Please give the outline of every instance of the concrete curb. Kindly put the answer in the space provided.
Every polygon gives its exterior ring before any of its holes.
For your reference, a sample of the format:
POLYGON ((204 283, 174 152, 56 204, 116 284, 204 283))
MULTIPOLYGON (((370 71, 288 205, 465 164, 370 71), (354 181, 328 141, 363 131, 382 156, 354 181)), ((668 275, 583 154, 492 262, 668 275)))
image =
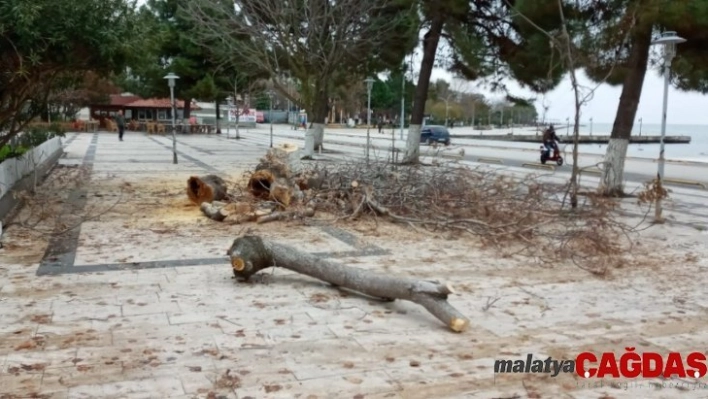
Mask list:
POLYGON ((43 182, 53 168, 64 153, 63 149, 60 145, 51 156, 36 168, 34 172, 29 174, 15 183, 0 199, 0 220, 3 224, 7 224, 9 218, 13 215, 14 211, 18 209, 24 204, 23 200, 14 196, 14 192, 31 189, 34 182, 34 174, 38 172, 38 182, 43 182))

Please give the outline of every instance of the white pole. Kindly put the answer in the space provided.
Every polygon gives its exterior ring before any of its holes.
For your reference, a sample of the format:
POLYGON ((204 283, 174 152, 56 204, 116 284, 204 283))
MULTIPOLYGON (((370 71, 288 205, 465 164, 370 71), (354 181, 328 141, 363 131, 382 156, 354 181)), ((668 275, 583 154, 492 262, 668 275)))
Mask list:
POLYGON ((472 122, 471 120, 472 129, 474 132, 475 124, 475 113, 476 103, 473 102, 472 107, 472 122))
POLYGON ((404 123, 405 111, 405 73, 402 74, 401 97, 401 103, 400 124, 400 139, 403 140, 404 123))
MULTIPOLYGON (((659 187, 663 189, 662 182, 664 174, 665 154, 665 140, 667 116, 668 94, 670 79, 670 70, 672 58, 672 54, 667 52, 664 71, 664 89, 663 96, 662 119, 660 145, 660 149, 657 178, 659 187)), ((655 221, 659 222, 662 221, 662 208, 661 195, 657 199, 655 211, 655 221)))
POLYGON ((370 138, 370 131, 371 113, 371 109, 370 105, 371 101, 371 88, 369 85, 368 90, 367 115, 367 143, 366 154, 366 158, 367 166, 369 163, 369 158, 370 138))
POLYGON ((273 92, 271 89, 270 96, 270 108, 269 112, 270 126, 270 148, 274 147, 273 146, 273 114, 272 116, 273 108, 273 92))
POLYGON ((238 102, 238 91, 237 80, 235 80, 234 85, 234 101, 236 114, 235 117, 235 122, 236 128, 235 126, 236 134, 236 139, 240 141, 240 132, 239 128, 240 120, 239 121, 240 115, 240 110, 238 102))
POLYGON ((173 85, 170 85, 170 91, 172 106, 172 128, 173 150, 173 164, 178 164, 177 152, 176 147, 176 107, 174 95, 174 89, 173 85))

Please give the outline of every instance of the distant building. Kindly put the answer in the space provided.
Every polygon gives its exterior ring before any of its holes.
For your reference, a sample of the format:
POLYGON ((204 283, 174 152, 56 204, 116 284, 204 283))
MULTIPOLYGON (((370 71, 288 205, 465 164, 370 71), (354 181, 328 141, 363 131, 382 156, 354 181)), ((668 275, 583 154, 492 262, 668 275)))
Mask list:
MULTIPOLYGON (((172 108, 170 103, 170 99, 160 99, 156 98, 146 99, 127 93, 117 95, 111 95, 109 103, 105 104, 96 104, 89 106, 89 117, 90 119, 99 121, 99 127, 106 127, 105 120, 108 118, 114 118, 118 111, 122 110, 127 120, 135 120, 140 122, 149 121, 171 121, 172 117, 172 108)), ((180 120, 183 119, 184 100, 175 100, 177 111, 176 119, 180 120)), ((196 111, 202 109, 193 102, 190 109, 196 111)))

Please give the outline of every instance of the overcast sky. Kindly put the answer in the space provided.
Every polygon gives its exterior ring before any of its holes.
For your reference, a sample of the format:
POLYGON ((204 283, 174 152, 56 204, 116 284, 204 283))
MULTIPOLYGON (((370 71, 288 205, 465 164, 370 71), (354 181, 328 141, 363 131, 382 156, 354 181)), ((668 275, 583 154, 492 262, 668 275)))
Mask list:
MULTIPOLYGON (((681 124, 708 125, 708 96, 697 93, 680 91, 670 88, 669 93, 667 119, 667 124, 681 124)), ((543 111, 543 101, 549 106, 547 119, 551 120, 562 121, 574 115, 574 97, 570 81, 566 78, 555 90, 543 96, 522 89, 513 82, 506 83, 511 93, 517 96, 537 97, 536 107, 540 116, 543 111)), ((621 86, 617 87, 606 85, 601 85, 595 91, 591 101, 583 107, 580 120, 586 123, 592 116, 594 123, 613 123, 621 91, 621 86)), ((636 118, 642 118, 644 124, 661 124, 663 89, 663 80, 656 71, 649 71, 646 77, 636 118)), ((501 94, 492 93, 471 83, 472 91, 480 92, 491 98, 502 98, 501 94)), ((452 76, 443 70, 434 70, 432 80, 441 79, 451 80, 452 76)), ((593 88, 598 86, 593 83, 582 74, 581 84, 593 88)))

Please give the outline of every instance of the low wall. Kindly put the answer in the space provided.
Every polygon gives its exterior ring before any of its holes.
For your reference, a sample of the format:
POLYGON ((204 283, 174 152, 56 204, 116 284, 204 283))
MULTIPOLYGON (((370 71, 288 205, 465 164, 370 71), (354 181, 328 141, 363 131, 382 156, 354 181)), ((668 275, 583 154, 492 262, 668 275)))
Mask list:
POLYGON ((40 182, 43 176, 54 166, 63 153, 61 138, 55 137, 28 151, 20 157, 16 158, 7 159, 0 164, 0 220, 4 221, 10 212, 18 205, 19 201, 12 195, 12 191, 18 191, 31 189, 34 183, 35 169, 40 182))

